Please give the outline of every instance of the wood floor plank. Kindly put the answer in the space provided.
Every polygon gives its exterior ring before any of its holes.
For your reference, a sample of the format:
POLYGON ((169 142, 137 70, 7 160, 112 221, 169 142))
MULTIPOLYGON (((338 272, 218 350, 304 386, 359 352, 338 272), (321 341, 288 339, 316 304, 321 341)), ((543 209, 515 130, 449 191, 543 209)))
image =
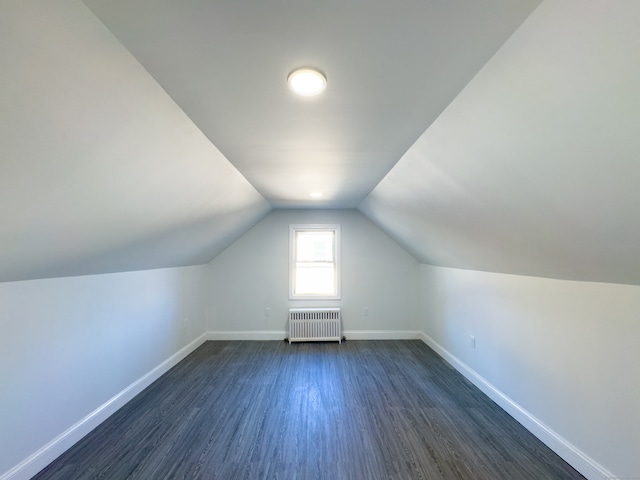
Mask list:
POLYGON ((336 343, 238 342, 224 341, 207 342, 36 476, 36 480, 113 479, 302 479, 362 479, 527 480, 583 478, 424 344, 417 341, 352 341, 336 343))

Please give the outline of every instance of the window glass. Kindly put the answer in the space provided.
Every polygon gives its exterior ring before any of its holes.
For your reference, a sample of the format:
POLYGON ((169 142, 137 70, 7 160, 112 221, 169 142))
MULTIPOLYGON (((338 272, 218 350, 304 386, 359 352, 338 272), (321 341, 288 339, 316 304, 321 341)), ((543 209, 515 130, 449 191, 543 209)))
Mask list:
POLYGON ((290 297, 295 299, 308 298, 339 298, 339 260, 338 243, 339 225, 292 225, 290 233, 290 297))

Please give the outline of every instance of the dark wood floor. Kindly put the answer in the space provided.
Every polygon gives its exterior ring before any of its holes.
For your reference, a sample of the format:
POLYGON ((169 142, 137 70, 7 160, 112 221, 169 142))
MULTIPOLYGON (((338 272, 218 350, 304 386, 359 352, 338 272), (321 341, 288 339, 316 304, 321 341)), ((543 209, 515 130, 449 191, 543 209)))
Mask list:
POLYGON ((340 345, 336 343, 288 344, 284 342, 207 342, 34 478, 49 479, 293 479, 469 479, 504 480, 578 479, 582 477, 420 341, 348 341, 340 345))

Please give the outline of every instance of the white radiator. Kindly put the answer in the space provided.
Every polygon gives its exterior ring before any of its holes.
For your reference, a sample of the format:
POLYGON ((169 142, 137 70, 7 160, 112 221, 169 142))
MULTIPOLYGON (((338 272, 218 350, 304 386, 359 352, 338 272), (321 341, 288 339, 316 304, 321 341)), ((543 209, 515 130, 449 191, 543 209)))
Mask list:
POLYGON ((341 342, 341 315, 340 308, 334 307, 329 308, 293 308, 289 309, 289 343, 295 342, 318 341, 336 341, 341 342))

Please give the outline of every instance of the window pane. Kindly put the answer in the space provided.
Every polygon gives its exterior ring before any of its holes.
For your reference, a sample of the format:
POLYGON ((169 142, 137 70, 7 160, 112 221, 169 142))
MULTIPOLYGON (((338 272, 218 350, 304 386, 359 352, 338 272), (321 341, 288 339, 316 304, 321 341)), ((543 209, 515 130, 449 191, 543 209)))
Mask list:
POLYGON ((296 232, 296 260, 306 262, 334 262, 334 232, 328 231, 319 231, 317 232, 305 231, 296 232))
POLYGON ((290 225, 290 253, 289 260, 290 272, 289 299, 340 299, 340 225, 331 224, 323 225, 314 224, 312 225, 290 225))
POLYGON ((318 295, 323 294, 336 295, 335 280, 335 270, 333 264, 311 264, 299 264, 296 266, 295 279, 295 294, 300 295, 318 295))

